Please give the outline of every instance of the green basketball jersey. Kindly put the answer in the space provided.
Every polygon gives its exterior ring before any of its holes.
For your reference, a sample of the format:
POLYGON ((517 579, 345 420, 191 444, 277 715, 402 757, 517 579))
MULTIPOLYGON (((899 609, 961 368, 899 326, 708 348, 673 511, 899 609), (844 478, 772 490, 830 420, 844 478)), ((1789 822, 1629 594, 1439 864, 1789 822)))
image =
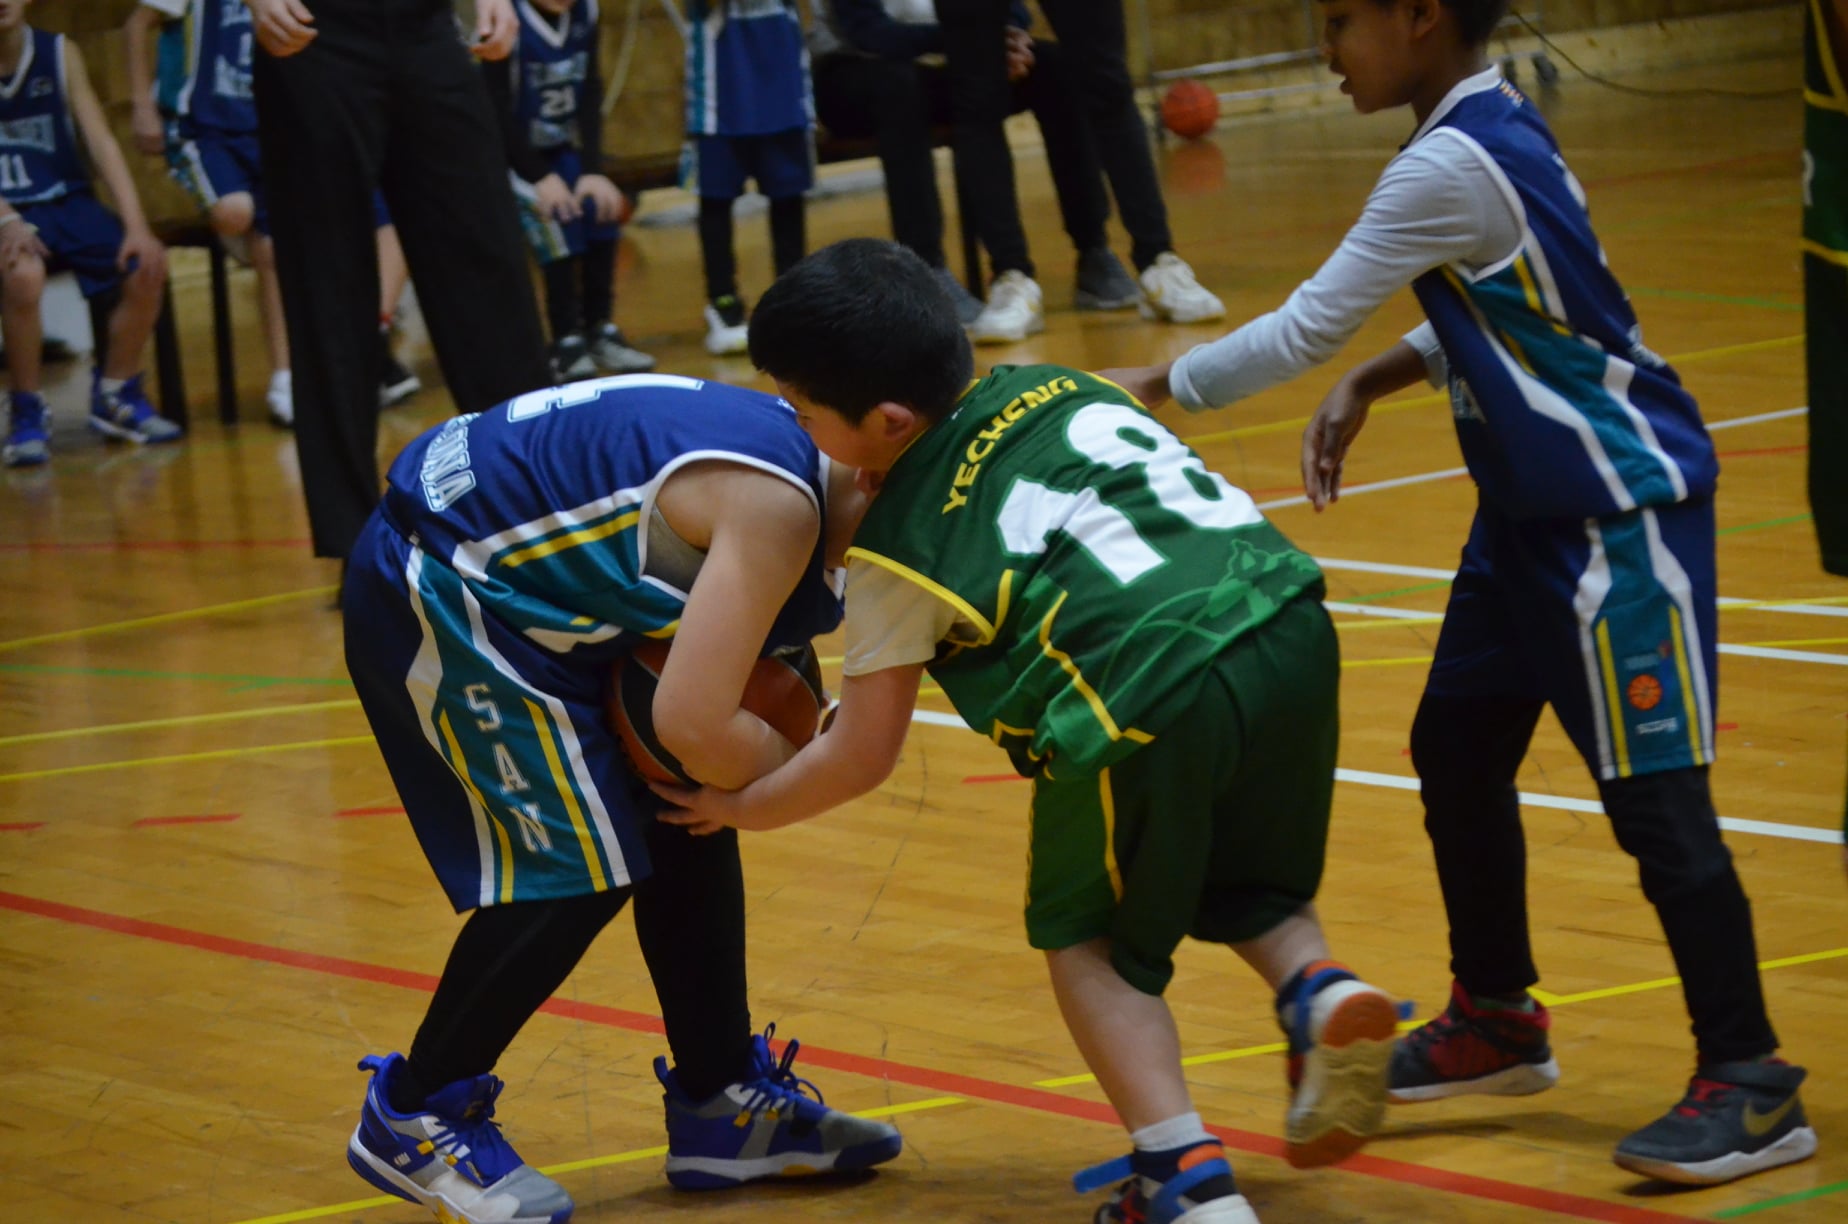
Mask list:
POLYGON ((883 566, 950 602, 974 629, 968 639, 945 643, 928 669, 965 721, 1006 747, 1022 774, 1093 772, 1142 744, 1189 706, 1214 657, 1300 594, 1320 591, 1320 570, 1263 517, 1247 494, 1229 484, 1120 388, 1090 374, 1055 366, 1000 367, 972 386, 948 418, 922 435, 894 464, 855 537, 850 562, 883 566))
POLYGON ((1821 6, 1825 0, 1806 0, 1805 75, 1804 233, 1806 251, 1837 263, 1848 263, 1848 95, 1838 69, 1840 48, 1830 46, 1829 25, 1821 6))

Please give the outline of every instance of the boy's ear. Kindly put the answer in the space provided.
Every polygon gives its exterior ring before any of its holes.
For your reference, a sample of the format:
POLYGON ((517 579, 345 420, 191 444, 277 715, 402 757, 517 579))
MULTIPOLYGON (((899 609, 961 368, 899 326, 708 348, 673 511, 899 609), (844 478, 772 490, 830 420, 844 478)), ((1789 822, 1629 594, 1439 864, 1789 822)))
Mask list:
POLYGON ((1420 37, 1430 32, 1439 22, 1443 5, 1440 0, 1404 0, 1411 31, 1414 37, 1420 37))
POLYGON ((880 438, 888 441, 900 439, 909 435, 919 422, 914 410, 908 406, 886 400, 877 405, 869 412, 868 417, 876 422, 875 427, 880 438))

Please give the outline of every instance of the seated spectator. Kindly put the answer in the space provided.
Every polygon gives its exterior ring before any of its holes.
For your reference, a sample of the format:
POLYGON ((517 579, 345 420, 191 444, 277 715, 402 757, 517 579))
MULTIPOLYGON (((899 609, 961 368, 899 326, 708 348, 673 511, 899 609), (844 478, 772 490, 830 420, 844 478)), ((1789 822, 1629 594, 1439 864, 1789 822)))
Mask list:
POLYGON ((0 320, 11 378, 10 428, 0 458, 10 468, 48 463, 50 422, 40 390, 42 329, 40 303, 48 274, 73 270, 86 298, 119 293, 104 336, 97 336, 98 365, 93 376, 90 425, 108 437, 143 443, 170 442, 183 436, 180 426, 158 415, 141 390, 140 357, 160 311, 166 272, 166 251, 149 229, 125 161, 91 85, 80 50, 61 36, 26 25, 24 4, 0 5, 0 77, 10 84, 0 95, 0 320), (121 215, 114 214, 96 198, 86 156, 108 189, 121 215))
POLYGON ((541 266, 547 315, 552 334, 551 358, 554 375, 560 382, 654 369, 654 358, 629 346, 613 321, 615 265, 622 192, 601 172, 602 80, 599 62, 598 7, 594 0, 514 0, 520 28, 512 57, 482 66, 502 122, 503 141, 528 242, 541 266))
MULTIPOLYGON (((876 138, 885 174, 893 237, 936 269, 976 342, 1013 342, 1044 329, 1043 305, 1014 198, 992 196, 981 183, 972 184, 963 224, 974 227, 989 251, 995 279, 986 308, 946 269, 942 245, 943 217, 931 152, 931 127, 951 122, 949 79, 943 62, 944 38, 929 0, 815 0, 816 21, 809 37, 818 119, 837 138, 876 138), (997 207, 1013 215, 994 218, 997 207)), ((1138 286, 1107 246, 1105 227, 1110 208, 1090 135, 1069 93, 1069 77, 1059 44, 1032 39, 1026 5, 1016 0, 1005 35, 1011 114, 1031 109, 1040 127, 1064 225, 1077 253, 1075 303, 1081 309, 1112 310, 1137 304, 1138 286)))

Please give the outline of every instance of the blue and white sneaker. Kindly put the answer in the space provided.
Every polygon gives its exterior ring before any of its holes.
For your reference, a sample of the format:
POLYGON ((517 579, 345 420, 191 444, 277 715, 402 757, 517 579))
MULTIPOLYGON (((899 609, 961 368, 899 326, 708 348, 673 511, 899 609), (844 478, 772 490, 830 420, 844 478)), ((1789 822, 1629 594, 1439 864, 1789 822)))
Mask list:
POLYGON ((124 382, 120 389, 114 392, 105 391, 100 384, 100 379, 94 380, 89 424, 92 429, 106 436, 140 443, 155 444, 178 441, 184 432, 181 426, 159 415, 143 393, 141 375, 137 375, 124 382))
POLYGON ((1357 1152, 1381 1126, 1387 1102, 1388 1076, 1400 1012, 1390 997, 1333 961, 1313 962, 1287 984, 1276 1003, 1279 1022, 1290 1040, 1286 1074, 1292 1094, 1285 1125, 1286 1159, 1295 1168, 1312 1168, 1335 1163, 1357 1152))
POLYGON ((1224 1158, 1222 1146, 1215 1141, 1196 1146, 1182 1163, 1186 1165, 1164 1183, 1136 1173, 1132 1156, 1125 1156, 1084 1170, 1073 1177, 1073 1188, 1080 1193, 1088 1193, 1125 1178, 1108 1201, 1098 1208, 1093 1217, 1094 1224, 1260 1224, 1247 1199, 1236 1191, 1231 1166, 1224 1158), (1212 1192, 1209 1182, 1231 1191, 1196 1200, 1192 1194, 1212 1192))
POLYGON ((6 467, 26 467, 42 465, 49 461, 49 414, 43 398, 35 393, 15 392, 10 395, 10 426, 0 457, 6 467))
POLYGON ((897 1157, 903 1147, 900 1133, 889 1124, 858 1118, 826 1107, 817 1088, 790 1070, 800 1043, 791 1039, 779 1060, 769 1047, 774 1025, 754 1039, 752 1078, 730 1085, 704 1102, 693 1102, 684 1095, 664 1056, 654 1060, 655 1073, 663 1086, 668 1135, 667 1178, 677 1188, 695 1190, 729 1188, 760 1179, 866 1169, 897 1157))
POLYGON ((348 1145, 348 1162, 363 1179, 381 1190, 432 1209, 442 1224, 564 1224, 572 1215, 574 1204, 561 1186, 522 1161, 492 1120, 495 1102, 504 1084, 490 1074, 451 1083, 426 1100, 427 1111, 403 1115, 390 1107, 388 1083, 405 1061, 395 1054, 365 1057, 358 1066, 373 1073, 358 1125, 348 1145))

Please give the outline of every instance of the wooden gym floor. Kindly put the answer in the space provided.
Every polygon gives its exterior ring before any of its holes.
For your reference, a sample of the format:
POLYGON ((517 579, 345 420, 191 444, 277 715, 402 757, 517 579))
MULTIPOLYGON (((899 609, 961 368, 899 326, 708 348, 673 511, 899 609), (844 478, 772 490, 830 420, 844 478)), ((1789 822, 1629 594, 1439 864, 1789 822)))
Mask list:
MULTIPOLYGON (((178 449, 110 449, 81 432, 81 370, 55 391, 62 420, 53 467, 0 482, 0 948, 0 1170, 11 1220, 91 1223, 415 1222, 419 1209, 366 1194, 341 1156, 364 1084, 356 1059, 406 1045, 456 926, 412 841, 343 672, 330 564, 310 560, 291 439, 261 422, 262 360, 250 316, 239 320, 246 424, 221 431, 201 395, 193 437, 178 449)), ((1723 700, 1717 793, 1743 873, 1755 904, 1766 989, 1789 1054, 1812 1070, 1805 1102, 1824 1146, 1816 1160, 1714 1191, 1649 1192, 1608 1162, 1613 1142, 1675 1101, 1690 1068, 1690 1040, 1668 955, 1578 760, 1549 718, 1524 769, 1535 931, 1565 1079, 1536 1099, 1463 1101, 1398 1110, 1368 1153, 1341 1170, 1299 1175, 1277 1159, 1284 1093, 1268 994, 1223 950, 1189 945, 1172 991, 1201 1111, 1229 1137, 1243 1188, 1268 1222, 1667 1221, 1761 1214, 1766 1224, 1843 1220, 1848 1196, 1848 901, 1838 847, 1848 686, 1848 587, 1818 573, 1805 505, 1797 99, 1637 98, 1571 80, 1547 105, 1653 347, 1674 359, 1701 400, 1722 452, 1723 700)), ((805 1043, 800 1063, 837 1106, 898 1116, 906 1154, 866 1183, 682 1197, 661 1181, 654 998, 623 919, 506 1055, 501 1116, 525 1156, 557 1173, 590 1221, 654 1212, 717 1220, 1082 1221, 1096 1203, 1067 1189, 1071 1172, 1125 1148, 1063 1030, 1019 921, 1025 792, 985 740, 951 727, 932 698, 896 775, 876 796, 804 827, 747 841, 755 1016, 805 1043)), ((1333 368, 1236 409, 1179 423, 1216 467, 1272 507, 1277 523, 1325 562, 1347 658, 1343 766, 1323 909, 1337 952, 1429 1015, 1447 991, 1442 915, 1406 752, 1407 730, 1472 502, 1444 406, 1417 394, 1379 410, 1351 463, 1349 500, 1318 518, 1297 497, 1298 427, 1333 377, 1333 368)), ((1209 143, 1167 149, 1163 165, 1181 249, 1240 319, 1274 306, 1328 251, 1408 124, 1341 113, 1225 128, 1209 143)), ((750 382, 749 365, 698 349, 699 274, 692 231, 637 227, 624 249, 621 321, 669 370, 750 382)), ((1047 335, 982 358, 1102 367, 1171 355, 1217 332, 1069 312, 1071 251, 1049 223, 1034 231, 1052 315, 1047 335)), ((1654 88, 1781 89, 1799 78, 1787 60, 1636 80, 1654 88)), ((817 204, 810 241, 886 231, 878 195, 817 204)), ((204 291, 195 277, 180 294, 194 392, 210 387, 204 291)), ((436 390, 385 419, 387 455, 448 410, 436 390)), ((1415 321, 1409 294, 1369 326, 1336 368, 1378 349, 1415 321)), ((761 220, 740 227, 748 296, 768 277, 761 220)), ((1030 216, 1054 217, 1041 162, 1020 160, 1030 216)))

